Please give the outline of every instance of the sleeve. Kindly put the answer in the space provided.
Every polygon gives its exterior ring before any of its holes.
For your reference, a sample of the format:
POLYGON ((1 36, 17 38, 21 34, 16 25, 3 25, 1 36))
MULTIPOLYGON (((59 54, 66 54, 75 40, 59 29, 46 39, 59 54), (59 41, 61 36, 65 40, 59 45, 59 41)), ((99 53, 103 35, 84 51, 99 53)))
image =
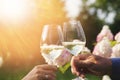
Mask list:
POLYGON ((120 80, 120 58, 113 58, 111 59, 112 63, 112 70, 111 79, 114 80, 120 80))

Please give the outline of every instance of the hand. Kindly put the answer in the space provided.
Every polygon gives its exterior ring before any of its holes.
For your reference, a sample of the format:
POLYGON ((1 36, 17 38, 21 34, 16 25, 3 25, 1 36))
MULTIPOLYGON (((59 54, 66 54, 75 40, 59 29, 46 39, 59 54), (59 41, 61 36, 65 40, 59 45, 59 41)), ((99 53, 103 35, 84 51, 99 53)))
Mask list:
POLYGON ((56 76, 56 73, 55 72, 57 71, 57 67, 56 67, 52 65, 49 65, 45 64, 43 65, 39 65, 34 67, 22 80, 55 80, 56 76))
POLYGON ((96 55, 90 54, 81 54, 77 56, 73 56, 71 62, 71 69, 72 73, 78 76, 85 77, 85 74, 91 74, 101 76, 106 75, 104 74, 110 75, 111 74, 112 64, 111 60, 107 58, 101 57, 96 55))

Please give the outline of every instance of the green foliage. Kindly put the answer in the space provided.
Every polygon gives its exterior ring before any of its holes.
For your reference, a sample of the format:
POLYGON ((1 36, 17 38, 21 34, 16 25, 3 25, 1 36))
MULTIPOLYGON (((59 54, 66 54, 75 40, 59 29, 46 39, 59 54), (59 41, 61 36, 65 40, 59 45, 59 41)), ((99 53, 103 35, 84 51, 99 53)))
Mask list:
POLYGON ((63 66, 59 67, 59 70, 62 71, 60 72, 64 74, 68 69, 70 66, 70 62, 68 63, 63 66))
POLYGON ((18 70, 12 69, 10 70, 6 69, 8 70, 2 69, 0 69, 0 80, 20 80, 26 75, 29 70, 30 69, 24 69, 18 70))
MULTIPOLYGON (((96 42, 96 37, 102 28, 105 24, 109 25, 111 30, 114 35, 118 32, 120 31, 120 25, 119 27, 120 19, 120 0, 97 0, 93 3, 89 5, 87 5, 87 1, 90 1, 88 0, 82 0, 83 2, 82 10, 78 18, 78 20, 80 20, 86 35, 87 45, 85 45, 91 49, 93 49, 94 45, 91 44, 95 42, 96 42), (106 16, 107 18, 109 14, 110 13, 113 12, 115 13, 115 16, 113 20, 115 22, 109 23, 104 20, 106 20, 106 16), (101 20, 99 16, 98 18, 98 9, 99 10, 101 10, 104 14, 105 12, 105 17, 102 19, 101 20), (89 12, 91 9, 95 10, 91 13, 89 12)), ((101 14, 99 14, 99 15, 103 15, 101 14)))
MULTIPOLYGON (((25 75, 26 77, 26 74, 33 68, 29 66, 30 67, 24 68, 21 67, 20 69, 14 69, 6 68, 8 69, 4 68, 1 68, 0 71, 0 80, 21 80, 25 75)), ((71 71, 71 67, 69 66, 70 67, 66 69, 68 70, 63 73, 62 72, 58 70, 57 74, 56 72, 57 75, 56 80, 73 80, 71 79, 78 77, 74 75, 73 75, 71 71)), ((88 80, 101 80, 101 78, 97 76, 92 76, 94 75, 87 74, 86 77, 90 79, 88 80)))
POLYGON ((65 73, 63 73, 60 71, 57 72, 57 79, 55 80, 70 80, 76 77, 76 76, 71 73, 71 68, 69 67, 65 73))
POLYGON ((118 42, 115 41, 110 41, 112 47, 118 42))
MULTIPOLYGON (((77 77, 78 76, 73 75, 71 71, 71 67, 69 67, 67 71, 65 73, 61 73, 59 70, 57 73, 57 79, 55 80, 71 80, 77 77)), ((101 80, 102 77, 96 76, 89 74, 87 74, 86 77, 87 78, 90 80, 101 80)))

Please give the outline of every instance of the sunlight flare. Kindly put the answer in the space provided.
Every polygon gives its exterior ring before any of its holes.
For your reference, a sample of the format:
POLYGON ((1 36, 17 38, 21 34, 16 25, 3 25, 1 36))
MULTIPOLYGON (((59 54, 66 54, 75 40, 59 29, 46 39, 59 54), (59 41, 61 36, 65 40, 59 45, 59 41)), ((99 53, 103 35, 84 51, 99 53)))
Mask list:
POLYGON ((27 0, 0 0, 0 17, 4 18, 2 19, 13 20, 19 20, 24 18, 27 17, 30 12, 30 8, 28 4, 29 4, 27 0))

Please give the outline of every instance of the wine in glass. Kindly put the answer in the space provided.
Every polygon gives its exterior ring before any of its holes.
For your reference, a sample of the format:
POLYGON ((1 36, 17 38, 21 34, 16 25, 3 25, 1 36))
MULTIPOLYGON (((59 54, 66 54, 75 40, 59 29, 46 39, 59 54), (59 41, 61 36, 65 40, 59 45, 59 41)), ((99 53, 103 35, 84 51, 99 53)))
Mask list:
POLYGON ((72 54, 76 56, 77 55, 81 52, 84 47, 86 43, 86 38, 82 27, 79 21, 73 20, 70 21, 66 23, 64 23, 63 29, 64 37, 64 41, 62 43, 72 54))
POLYGON ((71 54, 64 51, 64 46, 62 44, 64 37, 63 39, 63 35, 62 30, 60 25, 56 25, 52 24, 50 25, 45 25, 43 28, 42 32, 41 39, 40 43, 41 53, 45 60, 48 64, 56 65, 57 67, 61 66, 65 64, 69 61, 70 61, 70 60, 72 56, 71 54), (67 56, 67 60, 66 58, 67 56))
MULTIPOLYGON (((86 38, 82 27, 80 22, 76 20, 70 20, 69 22, 65 22, 63 26, 64 41, 62 43, 68 50, 72 55, 77 56, 79 54, 80 54, 86 43, 86 38)), ((78 77, 72 80, 86 80, 86 78, 84 79, 80 77, 78 77)))

